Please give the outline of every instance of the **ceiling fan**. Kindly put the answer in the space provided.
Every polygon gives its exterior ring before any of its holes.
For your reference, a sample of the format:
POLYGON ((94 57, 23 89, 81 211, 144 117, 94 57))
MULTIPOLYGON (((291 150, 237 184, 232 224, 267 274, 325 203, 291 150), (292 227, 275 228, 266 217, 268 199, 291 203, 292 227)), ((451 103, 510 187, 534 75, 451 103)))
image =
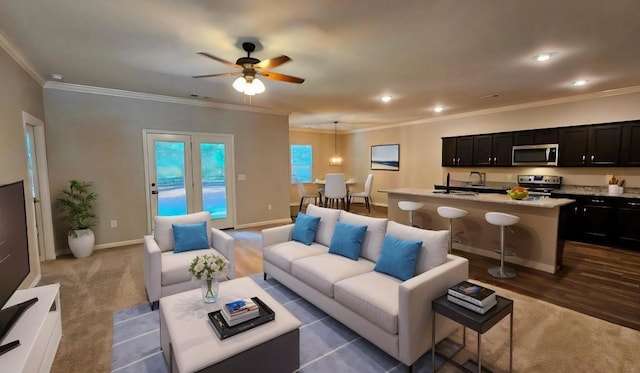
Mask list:
POLYGON ((304 79, 288 75, 270 72, 270 70, 292 60, 288 56, 284 55, 262 61, 251 56, 251 53, 255 51, 256 45, 251 42, 244 42, 242 45, 243 50, 247 52, 247 56, 238 58, 236 62, 233 63, 205 52, 197 53, 229 66, 240 70, 241 71, 193 76, 193 78, 202 78, 241 75, 243 75, 234 81, 233 86, 236 90, 247 95, 254 95, 264 92, 265 88, 264 85, 255 75, 259 75, 269 79, 300 84, 304 82, 304 79))

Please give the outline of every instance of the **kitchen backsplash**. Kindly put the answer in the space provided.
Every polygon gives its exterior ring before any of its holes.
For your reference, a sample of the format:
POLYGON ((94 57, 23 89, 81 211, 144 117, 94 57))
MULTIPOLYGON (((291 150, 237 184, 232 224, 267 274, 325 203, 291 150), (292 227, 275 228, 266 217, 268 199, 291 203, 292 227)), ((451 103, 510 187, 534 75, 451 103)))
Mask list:
POLYGON ((640 188, 640 168, 572 168, 550 167, 515 167, 511 168, 467 168, 463 169, 457 168, 443 168, 443 184, 446 184, 446 176, 448 172, 452 181, 457 182, 467 182, 471 180, 470 171, 477 171, 485 173, 485 184, 495 183, 498 185, 513 185, 517 184, 517 175, 554 175, 563 177, 562 184, 566 186, 575 186, 600 187, 607 188, 613 174, 618 181, 625 180, 624 188, 640 188))

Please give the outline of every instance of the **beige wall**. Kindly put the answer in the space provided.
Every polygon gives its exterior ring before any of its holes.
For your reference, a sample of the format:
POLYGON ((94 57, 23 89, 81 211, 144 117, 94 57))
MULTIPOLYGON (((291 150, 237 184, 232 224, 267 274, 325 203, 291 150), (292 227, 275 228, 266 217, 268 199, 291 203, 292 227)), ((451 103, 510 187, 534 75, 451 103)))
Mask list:
MULTIPOLYGON (((44 93, 48 130, 46 134, 49 157, 50 185, 52 198, 56 198, 72 178, 93 182, 98 196, 96 212, 100 220, 95 228, 96 244, 107 244, 139 239, 147 232, 145 172, 143 158, 143 129, 208 133, 233 134, 235 150, 235 173, 246 175, 246 181, 236 181, 236 225, 247 225, 289 218, 289 137, 288 116, 222 109, 75 92, 49 88, 45 88, 44 93), (118 228, 111 230, 109 220, 118 220, 118 228)), ((58 250, 67 247, 65 229, 61 225, 54 209, 54 226, 58 250)))
MULTIPOLYGON (((26 150, 22 113, 24 111, 44 121, 43 110, 43 104, 42 87, 19 66, 4 50, 0 48, 0 75, 2 82, 0 86, 0 185, 21 180, 25 181, 25 195, 30 197, 26 150)), ((23 283, 21 287, 27 287, 40 277, 40 268, 36 234, 33 204, 27 203, 27 215, 28 237, 30 252, 31 273, 23 283)))
POLYGON ((640 187, 640 168, 536 168, 514 167, 480 168, 442 168, 441 163, 441 137, 527 129, 599 123, 640 119, 640 93, 628 94, 496 113, 471 115, 467 117, 385 129, 354 133, 347 136, 345 140, 345 173, 353 176, 359 180, 364 181, 369 170, 369 160, 370 146, 376 144, 400 143, 400 171, 372 171, 375 175, 372 197, 375 203, 386 204, 387 194, 376 192, 381 189, 408 187, 432 188, 434 184, 443 184, 448 171, 453 179, 467 180, 470 170, 486 172, 488 181, 515 181, 516 175, 527 173, 561 175, 565 184, 580 185, 606 185, 610 174, 614 174, 620 179, 625 178, 627 187, 640 187))

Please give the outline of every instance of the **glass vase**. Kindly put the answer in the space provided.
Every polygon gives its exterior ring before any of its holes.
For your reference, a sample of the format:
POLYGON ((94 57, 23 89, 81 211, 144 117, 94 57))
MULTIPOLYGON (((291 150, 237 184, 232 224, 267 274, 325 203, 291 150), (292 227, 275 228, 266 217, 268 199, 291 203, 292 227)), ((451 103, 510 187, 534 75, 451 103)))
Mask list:
POLYGON ((218 279, 214 278, 215 279, 202 279, 201 290, 202 297, 204 303, 213 303, 217 301, 219 290, 219 284, 218 279))

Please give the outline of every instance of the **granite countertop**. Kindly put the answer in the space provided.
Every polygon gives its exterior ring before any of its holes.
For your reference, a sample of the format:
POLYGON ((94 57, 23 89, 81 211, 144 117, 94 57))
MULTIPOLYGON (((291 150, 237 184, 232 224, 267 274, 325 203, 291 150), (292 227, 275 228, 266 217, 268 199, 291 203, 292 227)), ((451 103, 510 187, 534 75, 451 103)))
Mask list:
MULTIPOLYGON (((608 190, 608 186, 590 186, 564 185, 560 189, 553 191, 552 194, 560 194, 582 196, 597 196, 619 198, 625 198, 640 199, 640 188, 624 188, 624 193, 620 194, 609 194, 608 190)), ((450 185, 452 189, 476 190, 480 193, 486 193, 483 191, 493 191, 502 190, 506 191, 517 185, 516 183, 500 182, 488 182, 484 185, 473 185, 463 182, 457 182, 450 185)), ((436 185, 437 189, 444 189, 445 185, 436 185)))
POLYGON ((447 194, 440 190, 413 188, 401 188, 399 189, 380 190, 379 192, 393 194, 398 194, 449 199, 467 200, 483 202, 515 205, 546 208, 555 208, 573 203, 575 200, 563 198, 528 198, 521 200, 516 200, 512 199, 505 194, 489 193, 459 192, 454 192, 447 194))
POLYGON ((640 199, 640 188, 624 188, 624 193, 620 194, 609 194, 608 190, 608 186, 586 186, 564 185, 561 189, 553 192, 552 194, 566 194, 570 195, 591 196, 598 196, 620 198, 629 198, 640 199))

